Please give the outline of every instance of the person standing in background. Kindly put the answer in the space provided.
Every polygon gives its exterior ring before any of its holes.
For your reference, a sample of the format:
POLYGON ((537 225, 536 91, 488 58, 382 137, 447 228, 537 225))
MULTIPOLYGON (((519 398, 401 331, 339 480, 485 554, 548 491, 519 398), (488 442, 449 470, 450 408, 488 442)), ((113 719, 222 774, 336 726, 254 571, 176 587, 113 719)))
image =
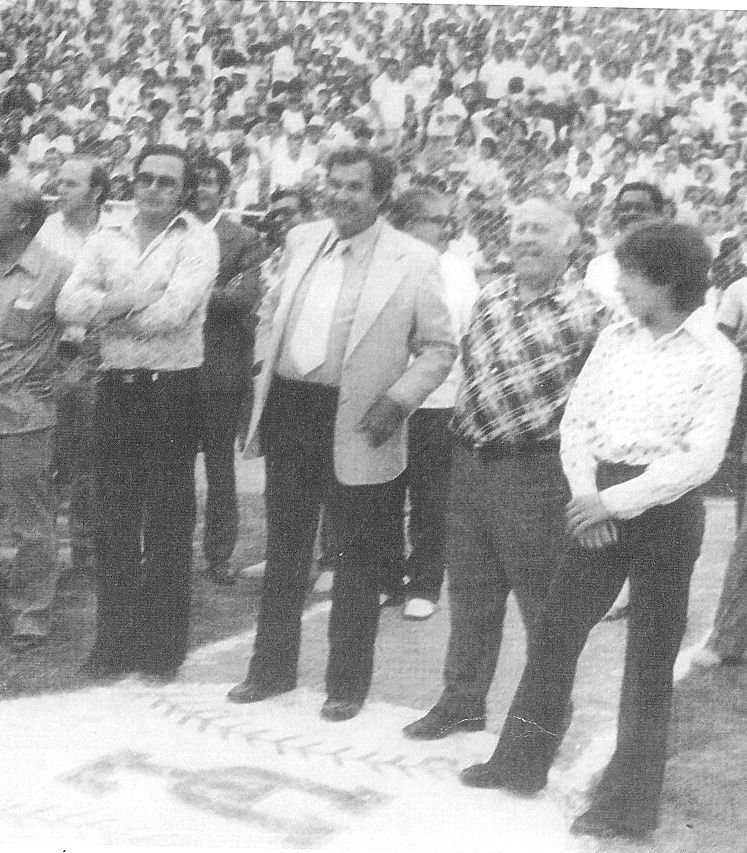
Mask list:
MULTIPOLYGON (((404 613, 405 619, 424 620, 432 615, 440 595, 445 569, 444 550, 446 531, 446 512, 453 440, 449 427, 461 374, 458 358, 448 377, 408 419, 408 460, 406 478, 410 506, 408 532, 412 549, 405 564, 405 574, 409 579, 404 591, 406 599, 404 613)), ((425 189, 405 191, 395 200, 390 211, 390 220, 395 227, 428 244, 438 251, 441 275, 457 341, 466 327, 478 290, 472 266, 447 248, 448 238, 449 206, 447 198, 441 193, 425 189)))
MULTIPOLYGON (((94 544, 94 529, 93 462, 95 455, 93 439, 93 417, 95 394, 95 379, 100 361, 96 335, 79 326, 67 326, 62 332, 59 349, 60 373, 56 381, 57 426, 55 440, 55 471, 57 492, 68 483, 70 487, 69 523, 71 540, 71 560, 73 571, 79 571, 87 567, 93 570, 94 544)), ((37 237, 40 243, 62 258, 70 271, 78 258, 85 242, 98 227, 103 207, 109 194, 109 179, 105 168, 91 157, 72 157, 61 166, 58 185, 60 210, 46 219, 37 237)))
POLYGON ((51 630, 51 613, 60 572, 57 558, 56 503, 52 479, 55 413, 51 384, 60 329, 55 319, 55 300, 71 269, 67 261, 51 253, 35 239, 47 213, 42 197, 27 185, 5 179, 0 184, 0 367, 0 492, 6 512, 6 520, 18 547, 10 565, 5 603, 10 615, 10 645, 15 652, 27 651, 46 641, 51 630))
POLYGON ((265 253, 258 233, 232 221, 220 209, 230 186, 230 170, 218 157, 204 156, 193 163, 198 177, 195 209, 198 218, 215 231, 219 246, 219 271, 211 293, 203 328, 204 360, 201 370, 202 418, 201 442, 207 481, 207 490, 203 544, 209 577, 217 584, 233 584, 238 571, 229 563, 237 539, 239 517, 235 482, 234 449, 241 413, 251 411, 254 324, 252 315, 261 296, 260 265, 265 253))

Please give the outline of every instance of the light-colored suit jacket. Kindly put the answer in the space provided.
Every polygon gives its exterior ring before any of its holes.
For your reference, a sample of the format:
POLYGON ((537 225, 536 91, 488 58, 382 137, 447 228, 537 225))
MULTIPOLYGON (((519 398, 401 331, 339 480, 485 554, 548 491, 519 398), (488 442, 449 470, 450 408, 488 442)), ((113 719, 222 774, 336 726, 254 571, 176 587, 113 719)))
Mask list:
MULTIPOLYGON (((349 486, 387 482, 402 473, 406 464, 406 427, 404 423, 381 447, 373 448, 358 425, 371 405, 385 393, 410 414, 444 381, 457 353, 456 342, 440 276, 438 255, 430 246, 396 230, 382 221, 350 332, 343 363, 334 439, 334 461, 337 480, 349 486)), ((330 219, 298 226, 288 234, 279 276, 267 293, 260 308, 254 361, 263 363, 255 384, 255 402, 247 439, 247 456, 260 420, 279 355, 294 294, 334 227, 330 219)))

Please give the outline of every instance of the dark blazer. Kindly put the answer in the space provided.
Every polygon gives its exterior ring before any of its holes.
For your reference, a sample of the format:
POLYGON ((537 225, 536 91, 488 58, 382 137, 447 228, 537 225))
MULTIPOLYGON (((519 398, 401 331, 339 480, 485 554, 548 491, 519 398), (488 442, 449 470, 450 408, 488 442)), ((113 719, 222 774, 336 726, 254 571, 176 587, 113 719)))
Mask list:
POLYGON ((209 300, 203 331, 204 346, 203 387, 208 391, 241 395, 249 387, 254 333, 253 314, 260 297, 260 264, 266 254, 259 233, 222 216, 215 227, 219 245, 219 270, 209 300))

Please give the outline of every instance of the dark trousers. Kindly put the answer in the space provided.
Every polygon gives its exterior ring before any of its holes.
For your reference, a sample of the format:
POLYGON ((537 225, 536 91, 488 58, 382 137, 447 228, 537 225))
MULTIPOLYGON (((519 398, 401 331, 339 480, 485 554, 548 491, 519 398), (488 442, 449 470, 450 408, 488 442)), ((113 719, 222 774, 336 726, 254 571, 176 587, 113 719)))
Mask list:
POLYGON ((220 564, 229 560, 236 544, 238 532, 238 512, 235 477, 235 458, 234 447, 242 394, 206 389, 203 382, 203 397, 201 443, 206 473, 207 487, 203 544, 205 558, 210 565, 220 564))
POLYGON ((361 486, 344 486, 334 476, 333 445, 337 390, 307 383, 292 382, 275 377, 271 387, 262 422, 262 443, 265 454, 267 526, 266 562, 255 644, 248 677, 267 686, 292 688, 296 682, 303 606, 307 589, 313 544, 322 503, 338 556, 332 593, 332 607, 328 631, 330 648, 326 676, 327 695, 336 699, 364 700, 372 678, 375 639, 378 625, 378 556, 392 527, 389 515, 396 504, 391 498, 392 489, 399 489, 399 479, 387 483, 361 486))
POLYGON ((458 444, 454 447, 454 461, 449 501, 447 559, 449 581, 450 633, 444 669, 444 689, 438 704, 449 713, 479 715, 484 713, 487 694, 494 676, 500 648, 506 604, 510 591, 514 591, 524 624, 528 633, 549 589, 564 538, 564 509, 568 499, 568 489, 557 452, 517 453, 482 460, 458 444))
POLYGON ((435 604, 439 597, 445 570, 446 511, 452 458, 452 436, 448 428, 453 409, 422 408, 413 413, 408 422, 408 455, 407 478, 410 506, 408 529, 412 550, 407 560, 405 571, 410 578, 407 590, 407 597, 431 599, 435 604))
POLYGON ((56 507, 51 472, 54 441, 54 433, 51 427, 30 432, 0 437, 0 493, 7 527, 17 548, 15 557, 9 567, 6 601, 10 616, 12 633, 16 635, 46 636, 50 633, 51 613, 60 572, 57 556, 57 541, 55 525, 56 507))
POLYGON ((56 399, 58 419, 55 437, 55 463, 58 489, 62 484, 69 484, 70 492, 69 524, 72 548, 72 563, 74 569, 81 568, 94 549, 94 516, 95 512, 94 475, 95 444, 93 436, 93 427, 95 400, 95 380, 91 375, 85 375, 60 383, 56 399))
POLYGON ((97 575, 97 607, 96 638, 91 658, 97 663, 127 670, 159 673, 172 671, 183 662, 187 647, 192 539, 195 522, 194 466, 199 432, 199 393, 196 370, 187 370, 134 376, 105 371, 98 385, 95 416, 98 512, 96 537, 97 575))
MULTIPOLYGON (((602 816, 631 829, 650 829, 656 825, 664 770, 674 664, 685 628, 690 577, 701 546, 704 522, 702 499, 693 491, 672 504, 655 507, 636 518, 619 522, 619 543, 598 553, 571 544, 561 559, 559 569, 530 636, 527 663, 492 760, 507 785, 542 787, 564 732, 562 718, 571 695, 577 663, 589 633, 613 603, 628 575, 630 579, 631 610, 619 713, 616 750, 593 795, 591 808, 602 816)), ((631 477, 624 466, 601 466, 600 488, 631 477)))

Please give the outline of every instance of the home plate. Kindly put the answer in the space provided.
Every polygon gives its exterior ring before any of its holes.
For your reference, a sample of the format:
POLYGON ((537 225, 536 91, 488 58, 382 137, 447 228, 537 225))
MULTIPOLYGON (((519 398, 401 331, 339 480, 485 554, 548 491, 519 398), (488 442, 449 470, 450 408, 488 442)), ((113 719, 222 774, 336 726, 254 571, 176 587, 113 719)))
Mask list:
POLYGON ((54 841, 57 849, 73 844, 164 845, 257 848, 292 848, 404 850, 461 849, 524 853, 576 850, 558 806, 544 795, 524 800, 494 791, 468 789, 458 784, 458 769, 488 756, 495 743, 494 735, 461 733, 437 742, 411 742, 402 736, 401 727, 418 715, 414 710, 370 702, 354 720, 329 724, 318 715, 324 697, 304 688, 254 705, 233 705, 224 699, 230 684, 200 684, 184 680, 162 687, 149 687, 132 677, 115 685, 4 702, 0 733, 12 771, 0 777, 0 834, 7 849, 26 849, 31 844, 54 841))

